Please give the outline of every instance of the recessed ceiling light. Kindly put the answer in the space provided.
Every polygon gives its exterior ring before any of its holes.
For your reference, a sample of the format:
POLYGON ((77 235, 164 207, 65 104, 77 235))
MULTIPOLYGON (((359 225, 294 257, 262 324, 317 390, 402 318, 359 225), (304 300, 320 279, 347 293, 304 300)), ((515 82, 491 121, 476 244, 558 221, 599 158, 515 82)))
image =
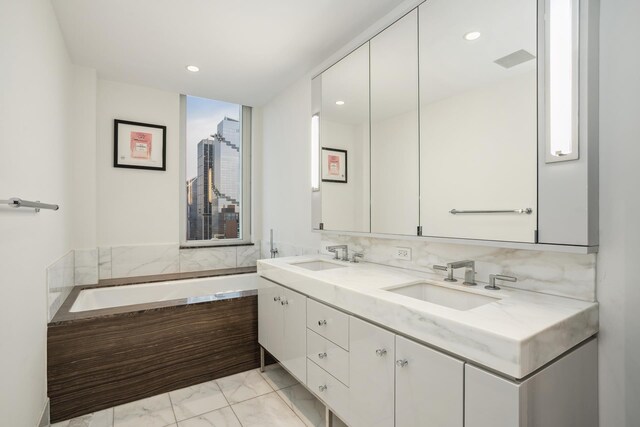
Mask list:
POLYGON ((199 67, 198 67, 194 65, 189 65, 185 67, 187 70, 194 73, 199 71, 199 67))
POLYGON ((335 102, 336 104, 337 105, 341 106, 345 104, 345 102, 340 100, 335 102))
POLYGON ((463 36, 465 40, 469 41, 473 41, 478 39, 481 35, 481 33, 477 31, 473 31, 467 33, 463 36))

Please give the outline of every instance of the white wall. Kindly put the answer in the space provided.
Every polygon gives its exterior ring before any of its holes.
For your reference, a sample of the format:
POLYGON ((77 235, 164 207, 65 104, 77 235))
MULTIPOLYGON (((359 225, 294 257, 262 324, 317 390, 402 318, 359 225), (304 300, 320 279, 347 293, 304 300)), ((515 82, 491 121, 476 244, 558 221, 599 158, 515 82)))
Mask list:
POLYGON ((640 181, 640 139, 639 101, 640 97, 640 52, 636 44, 640 37, 640 3, 636 0, 607 0, 601 2, 600 115, 600 251, 598 257, 598 298, 600 302, 600 363, 599 367, 601 427, 634 427, 640 425, 640 280, 637 267, 640 254, 640 193, 637 188, 640 181))
POLYGON ((70 129, 73 133, 73 141, 72 158, 73 164, 72 191, 75 196, 71 208, 74 216, 73 237, 73 249, 96 248, 97 231, 96 227, 97 209, 97 200, 96 187, 97 183, 96 168, 96 103, 97 75, 96 70, 82 67, 74 66, 72 109, 74 122, 70 129))
POLYGON ((253 153, 260 156, 261 164, 254 179, 254 191, 260 192, 261 205, 256 206, 257 212, 262 212, 262 241, 269 242, 269 229, 274 229, 274 239, 282 244, 300 247, 318 247, 320 241, 319 236, 311 231, 310 134, 311 102, 311 76, 305 76, 262 108, 256 109, 256 115, 262 115, 259 119, 262 127, 262 135, 256 135, 256 144, 260 147, 253 153))
POLYGON ((97 246, 106 246, 179 243, 179 143, 180 99, 179 94, 134 85, 98 80, 97 87, 97 232, 97 246), (119 119, 167 126, 166 171, 137 170, 113 167, 113 135, 114 119, 119 119))
POLYGON ((13 210, 0 206, 0 358, 0 424, 8 426, 29 427, 37 425, 46 401, 46 348, 47 296, 45 268, 71 249, 72 226, 71 174, 72 162, 71 143, 73 136, 71 129, 73 112, 70 106, 73 72, 54 12, 48 0, 0 1, 0 200, 13 196, 61 204, 60 211, 42 211, 37 214, 28 209, 13 210))

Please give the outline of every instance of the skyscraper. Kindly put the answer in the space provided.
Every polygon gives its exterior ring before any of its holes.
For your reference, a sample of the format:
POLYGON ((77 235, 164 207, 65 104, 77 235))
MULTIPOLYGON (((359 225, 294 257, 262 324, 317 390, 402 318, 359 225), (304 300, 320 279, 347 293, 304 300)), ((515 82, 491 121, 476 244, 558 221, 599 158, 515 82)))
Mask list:
POLYGON ((196 180, 197 208, 196 231, 195 240, 206 240, 216 238, 228 238, 235 235, 225 228, 225 220, 231 220, 229 213, 231 209, 225 209, 226 215, 223 214, 223 208, 229 208, 233 207, 234 217, 240 214, 241 180, 240 137, 239 121, 226 117, 217 125, 217 133, 198 142, 198 174, 196 180))
POLYGON ((214 175, 215 186, 221 194, 220 207, 231 204, 239 206, 240 194, 240 136, 239 121, 226 117, 217 125, 217 134, 212 136, 217 140, 215 155, 215 161, 216 167, 214 170, 219 172, 214 175))
POLYGON ((191 240, 198 239, 197 229, 198 219, 198 214, 197 203, 198 199, 197 176, 188 180, 186 184, 187 204, 187 240, 191 240))

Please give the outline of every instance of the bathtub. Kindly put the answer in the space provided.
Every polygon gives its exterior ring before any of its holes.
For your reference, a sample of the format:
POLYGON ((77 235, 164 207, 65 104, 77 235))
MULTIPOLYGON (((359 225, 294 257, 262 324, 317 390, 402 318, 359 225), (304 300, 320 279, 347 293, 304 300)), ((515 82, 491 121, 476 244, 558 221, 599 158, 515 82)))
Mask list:
POLYGON ((48 327, 47 342, 48 395, 51 403, 51 419, 53 423, 104 409, 254 369, 260 367, 260 350, 258 339, 257 275, 255 271, 242 274, 220 275, 212 277, 183 279, 150 283, 76 287, 48 327))
POLYGON ((69 312, 79 312, 164 301, 186 299, 188 304, 238 297, 246 291, 257 290, 257 273, 182 280, 122 286, 115 286, 81 290, 69 312))

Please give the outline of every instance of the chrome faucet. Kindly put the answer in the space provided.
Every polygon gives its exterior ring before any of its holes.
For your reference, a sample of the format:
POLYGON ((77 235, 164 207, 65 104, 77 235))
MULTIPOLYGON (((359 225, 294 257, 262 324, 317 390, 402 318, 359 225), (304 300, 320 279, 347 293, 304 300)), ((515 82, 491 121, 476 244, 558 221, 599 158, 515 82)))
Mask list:
POLYGON ((346 245, 334 245, 332 246, 327 246, 326 248, 328 252, 334 253, 334 260, 338 260, 340 259, 338 250, 342 250, 343 251, 342 256, 342 261, 349 261, 348 254, 348 246, 346 245))
POLYGON ((449 275, 444 280, 448 282, 458 282, 453 276, 454 270, 460 268, 465 268, 465 278, 463 284, 469 286, 474 286, 478 284, 475 281, 475 261, 471 260, 465 260, 463 261, 458 261, 449 263, 445 266, 435 265, 432 267, 436 270, 447 271, 449 275))
POLYGON ((363 258, 364 256, 364 252, 357 252, 352 254, 352 258, 350 262, 353 263, 359 263, 358 258, 363 258))
POLYGON ((496 286, 496 285, 495 281, 498 280, 512 282, 517 282, 517 278, 512 276, 501 275, 495 274, 490 274, 489 277, 489 285, 485 286, 485 289, 492 290, 497 290, 501 289, 500 287, 496 286))
POLYGON ((278 254, 278 249, 274 247, 273 233, 273 229, 271 229, 270 232, 270 250, 271 258, 275 258, 278 254))

